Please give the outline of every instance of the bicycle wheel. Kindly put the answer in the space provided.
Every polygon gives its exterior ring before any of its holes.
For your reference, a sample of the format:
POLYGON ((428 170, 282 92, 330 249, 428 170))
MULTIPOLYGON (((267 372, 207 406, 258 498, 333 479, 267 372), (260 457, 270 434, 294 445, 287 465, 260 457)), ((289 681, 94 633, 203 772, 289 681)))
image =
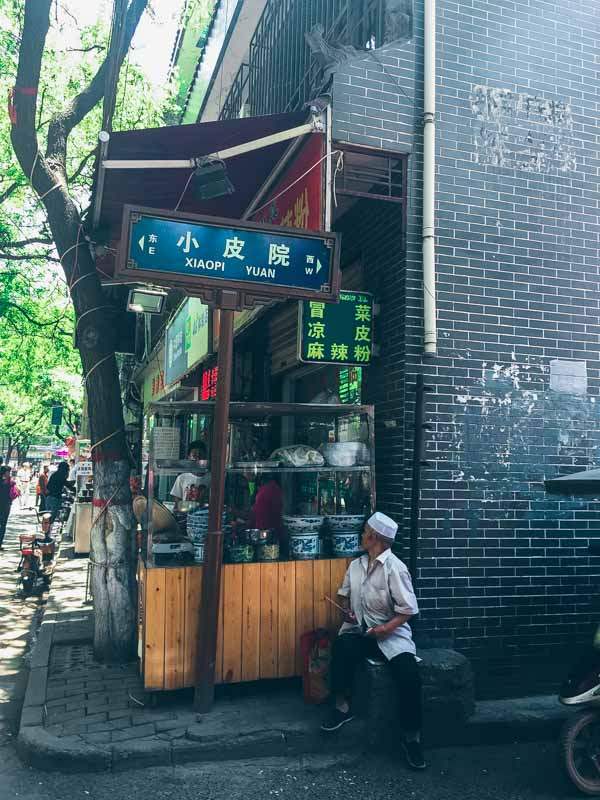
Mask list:
POLYGON ((574 785, 582 792, 589 795, 600 795, 600 711, 588 709, 574 716, 566 722, 561 735, 561 748, 567 773, 574 785))

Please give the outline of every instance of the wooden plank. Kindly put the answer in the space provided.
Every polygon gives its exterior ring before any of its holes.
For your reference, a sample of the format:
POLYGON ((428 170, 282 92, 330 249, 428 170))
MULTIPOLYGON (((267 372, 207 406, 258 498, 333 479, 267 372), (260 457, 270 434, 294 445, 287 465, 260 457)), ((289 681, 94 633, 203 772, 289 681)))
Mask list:
POLYGON ((260 678, 276 678, 278 673, 278 563, 264 563, 260 565, 261 597, 260 620, 260 678))
POLYGON ((224 608, 223 631, 223 681, 227 683, 240 681, 241 677, 243 608, 242 601, 243 564, 228 565, 224 572, 224 608))
POLYGON ((229 566, 225 566, 223 570, 221 580, 220 590, 219 611, 217 635, 217 643, 215 661, 215 682, 219 683, 223 682, 223 661, 224 639, 224 586, 225 582, 224 577, 226 571, 228 570, 229 566))
POLYGON ((243 572, 242 595, 242 648, 241 681, 256 681, 260 676, 260 628, 261 606, 261 564, 246 564, 241 566, 243 572))
POLYGON ((144 688, 148 690, 164 690, 164 661, 165 639, 165 569, 154 568, 146 570, 146 578, 144 620, 144 688))
MULTIPOLYGON (((330 597, 338 603, 337 590, 341 588, 348 565, 347 559, 340 558, 331 560, 331 584, 330 597)), ((339 629, 343 621, 341 612, 331 605, 331 623, 333 631, 339 629)))
POLYGON ((190 566, 185 569, 185 607, 184 611, 185 619, 184 666, 184 687, 195 686, 197 670, 200 615, 203 567, 199 566, 190 566))
POLYGON ((331 604, 323 598, 330 594, 331 584, 331 561, 328 559, 314 561, 314 628, 321 628, 330 629, 332 620, 331 608, 331 604))
POLYGON ((297 675, 296 664, 296 595, 295 576, 296 561, 278 563, 278 678, 291 677, 297 675))
POLYGON ((165 678, 164 683, 165 689, 170 690, 182 688, 184 684, 185 605, 185 567, 178 567, 165 569, 165 678))
POLYGON ((296 561, 296 568, 295 582, 296 592, 296 668, 297 674, 302 674, 302 656, 300 642, 301 636, 305 633, 314 629, 314 580, 313 575, 314 561, 296 561))

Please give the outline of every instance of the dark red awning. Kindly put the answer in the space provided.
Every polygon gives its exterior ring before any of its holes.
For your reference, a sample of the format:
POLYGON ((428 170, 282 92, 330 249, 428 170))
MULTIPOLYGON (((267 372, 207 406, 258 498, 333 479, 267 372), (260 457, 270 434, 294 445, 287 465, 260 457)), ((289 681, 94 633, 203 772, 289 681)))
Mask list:
MULTIPOLYGON (((309 115, 306 110, 295 113, 112 133, 106 158, 113 160, 183 159, 203 156, 295 127, 307 122, 309 115)), ((120 235, 123 208, 124 204, 141 205, 162 209, 175 209, 192 170, 176 169, 106 169, 98 233, 98 238, 115 245, 120 235)), ((233 194, 206 201, 198 201, 189 188, 178 210, 223 217, 240 218, 284 154, 292 142, 286 141, 227 160, 227 173, 236 190, 233 194)), ((104 272, 112 274, 112 256, 99 265, 104 272)))

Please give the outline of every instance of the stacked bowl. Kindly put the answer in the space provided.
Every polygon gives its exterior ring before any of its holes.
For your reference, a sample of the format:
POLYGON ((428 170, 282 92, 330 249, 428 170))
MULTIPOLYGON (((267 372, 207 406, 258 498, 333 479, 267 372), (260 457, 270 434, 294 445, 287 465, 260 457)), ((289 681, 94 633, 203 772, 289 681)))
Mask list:
MULTIPOLYGON (((194 560, 199 563, 203 563, 204 559, 204 554, 205 542, 208 530, 208 506, 189 513, 187 516, 186 529, 188 537, 194 545, 194 560)), ((227 516, 225 512, 223 514, 223 528, 226 533, 227 527, 227 516)))
POLYGON ((361 536, 365 519, 364 515, 352 515, 345 514, 341 515, 333 515, 325 517, 328 530, 331 536, 334 557, 349 557, 357 555, 361 550, 361 536))
POLYGON ((283 522, 289 534, 290 556, 296 560, 310 560, 318 557, 320 553, 320 532, 324 518, 323 516, 293 516, 283 515, 283 522))

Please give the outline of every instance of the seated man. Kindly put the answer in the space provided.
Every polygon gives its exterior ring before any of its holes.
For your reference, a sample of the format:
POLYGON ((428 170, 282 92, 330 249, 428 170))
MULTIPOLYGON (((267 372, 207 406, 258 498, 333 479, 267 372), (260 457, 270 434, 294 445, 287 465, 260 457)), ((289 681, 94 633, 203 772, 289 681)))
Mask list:
POLYGON ((399 706, 399 717, 403 733, 402 746, 409 766, 415 769, 424 769, 426 765, 420 741, 422 718, 422 693, 421 680, 415 655, 416 651, 408 621, 419 612, 408 568, 390 550, 397 531, 397 524, 383 513, 375 512, 365 525, 361 542, 366 554, 351 562, 338 593, 346 609, 345 620, 333 645, 331 672, 332 689, 335 705, 330 718, 321 726, 324 731, 334 731, 353 719, 349 703, 356 669, 364 658, 383 656, 387 661, 398 690, 399 706))

